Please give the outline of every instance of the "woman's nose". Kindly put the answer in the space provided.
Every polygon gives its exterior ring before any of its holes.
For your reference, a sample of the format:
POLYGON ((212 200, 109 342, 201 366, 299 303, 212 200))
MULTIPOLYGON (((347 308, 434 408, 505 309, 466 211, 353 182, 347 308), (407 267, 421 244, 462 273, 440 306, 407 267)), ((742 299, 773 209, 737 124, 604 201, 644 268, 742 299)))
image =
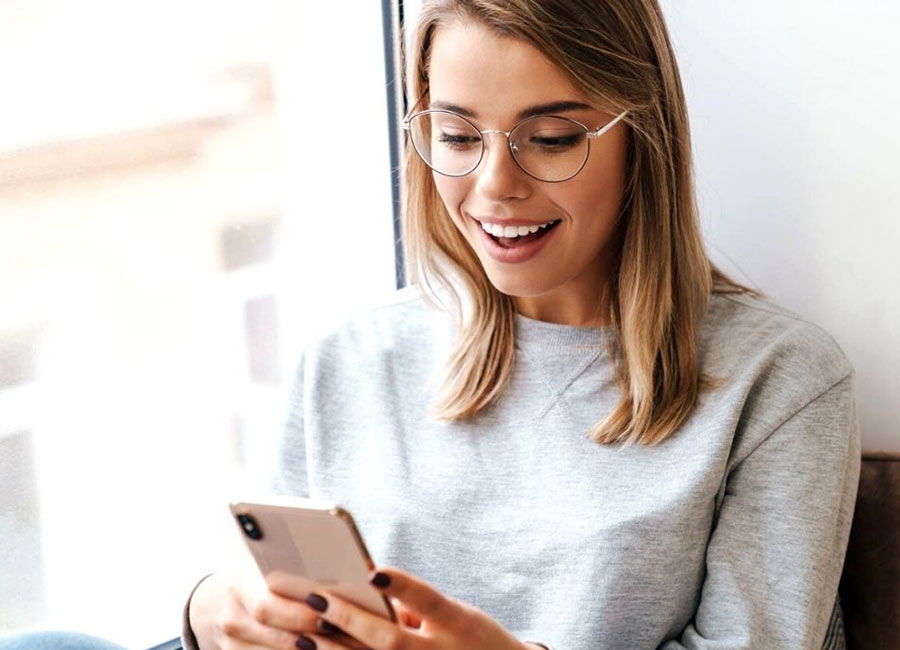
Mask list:
POLYGON ((520 169, 514 160, 505 136, 501 133, 493 133, 483 136, 485 140, 485 149, 482 159, 477 167, 472 173, 477 175, 475 187, 476 191, 487 199, 498 200, 509 198, 525 198, 530 192, 530 184, 531 178, 520 169))

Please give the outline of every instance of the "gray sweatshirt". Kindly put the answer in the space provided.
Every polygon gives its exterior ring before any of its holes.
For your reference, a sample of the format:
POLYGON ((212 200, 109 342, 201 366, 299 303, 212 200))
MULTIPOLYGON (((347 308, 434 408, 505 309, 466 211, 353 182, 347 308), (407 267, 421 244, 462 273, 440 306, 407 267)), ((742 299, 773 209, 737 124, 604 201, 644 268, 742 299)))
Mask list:
POLYGON ((338 503, 353 513, 376 563, 396 566, 421 576, 447 594, 483 609, 521 639, 535 639, 559 650, 716 648, 811 649, 844 647, 837 590, 850 528, 859 474, 860 445, 851 366, 833 339, 818 327, 767 300, 741 295, 714 294, 700 332, 702 371, 727 380, 721 388, 703 394, 696 409, 675 435, 656 447, 598 445, 584 434, 611 409, 619 397, 603 339, 616 336, 613 328, 581 328, 516 317, 517 356, 510 386, 500 399, 468 422, 431 421, 425 414, 435 390, 428 381, 446 357, 452 328, 446 313, 427 307, 412 287, 398 292, 390 303, 358 315, 308 349, 300 366, 277 464, 276 491, 338 503))

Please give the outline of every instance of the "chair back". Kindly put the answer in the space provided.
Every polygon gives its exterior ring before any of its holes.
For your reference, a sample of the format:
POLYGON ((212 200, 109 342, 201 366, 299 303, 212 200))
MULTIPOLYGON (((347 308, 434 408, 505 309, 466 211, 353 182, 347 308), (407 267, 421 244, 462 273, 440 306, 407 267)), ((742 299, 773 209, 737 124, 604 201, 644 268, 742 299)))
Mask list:
POLYGON ((859 488, 845 562, 839 590, 848 650, 900 650, 900 453, 886 452, 863 452, 859 488))

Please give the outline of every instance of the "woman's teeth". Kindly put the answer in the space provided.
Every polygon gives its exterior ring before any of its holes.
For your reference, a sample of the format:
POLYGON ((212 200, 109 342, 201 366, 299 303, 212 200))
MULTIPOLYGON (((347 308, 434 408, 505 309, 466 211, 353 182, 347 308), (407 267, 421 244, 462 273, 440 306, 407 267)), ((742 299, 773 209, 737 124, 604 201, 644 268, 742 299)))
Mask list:
POLYGON ((530 234, 554 224, 558 220, 553 220, 540 225, 524 226, 505 226, 483 222, 481 222, 481 226, 487 233, 497 237, 513 238, 530 234))

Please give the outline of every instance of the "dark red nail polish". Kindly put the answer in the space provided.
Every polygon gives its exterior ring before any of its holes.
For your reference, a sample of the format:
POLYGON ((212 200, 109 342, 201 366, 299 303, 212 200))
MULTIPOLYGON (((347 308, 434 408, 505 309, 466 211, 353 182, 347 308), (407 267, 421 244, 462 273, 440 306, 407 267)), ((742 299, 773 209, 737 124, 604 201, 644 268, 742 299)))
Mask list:
POLYGON ((325 612, 327 608, 328 604, 326 599, 320 595, 314 593, 310 593, 306 599, 306 603, 315 610, 319 612, 325 612))
POLYGON ((308 637, 304 635, 300 635, 296 641, 296 645, 299 650, 316 650, 316 646, 315 641, 308 637))
POLYGON ((381 589, 387 588, 390 584, 390 577, 385 574, 377 571, 371 579, 369 583, 374 586, 381 589))

